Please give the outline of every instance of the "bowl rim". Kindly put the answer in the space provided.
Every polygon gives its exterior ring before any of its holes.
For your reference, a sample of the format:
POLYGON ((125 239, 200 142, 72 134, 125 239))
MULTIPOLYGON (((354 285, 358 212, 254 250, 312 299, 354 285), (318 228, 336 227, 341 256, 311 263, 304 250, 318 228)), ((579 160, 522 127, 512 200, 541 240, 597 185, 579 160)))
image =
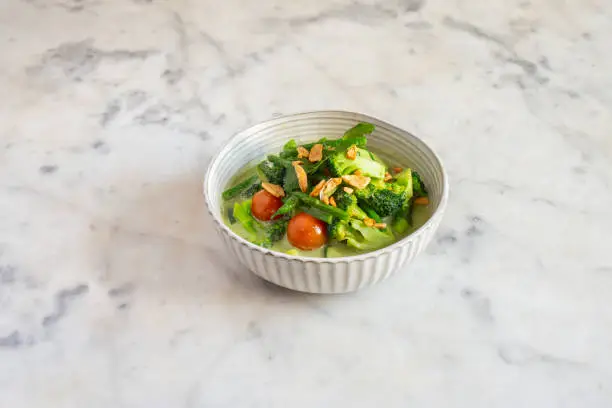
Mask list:
POLYGON ((250 249, 266 255, 283 258, 304 263, 314 263, 319 264, 326 263, 333 264, 373 259, 402 247, 422 234, 435 223, 438 218, 442 217, 448 201, 449 189, 448 177, 444 166, 438 154, 424 141, 412 133, 375 117, 357 112, 340 110, 317 110, 299 112, 275 116, 271 118, 246 127, 237 132, 218 148, 211 158, 207 167, 203 183, 203 193, 207 209, 209 214, 220 229, 236 242, 250 249), (221 155, 233 142, 244 134, 260 127, 290 118, 320 114, 335 114, 354 115, 356 120, 378 122, 383 124, 395 132, 408 134, 422 143, 432 156, 436 164, 441 171, 441 178, 442 192, 438 206, 426 222, 410 234, 388 246, 366 253, 349 256, 328 258, 293 255, 269 249, 253 244, 231 230, 213 211, 213 204, 207 192, 207 187, 210 183, 211 171, 221 155))

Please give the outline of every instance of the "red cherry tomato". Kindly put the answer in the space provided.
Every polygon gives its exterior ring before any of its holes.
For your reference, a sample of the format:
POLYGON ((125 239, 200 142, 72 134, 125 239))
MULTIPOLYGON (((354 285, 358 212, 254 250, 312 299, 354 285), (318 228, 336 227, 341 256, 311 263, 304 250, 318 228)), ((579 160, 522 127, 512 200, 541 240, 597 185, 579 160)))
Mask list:
POLYGON ((327 224, 324 222, 306 213, 302 212, 297 214, 289 221, 287 229, 287 237, 289 241, 293 246, 302 250, 312 250, 320 247, 327 242, 327 224))
POLYGON ((254 217, 262 221, 269 221, 274 213, 283 205, 282 200, 279 198, 274 196, 265 190, 261 190, 254 195, 252 199, 251 210, 254 217))

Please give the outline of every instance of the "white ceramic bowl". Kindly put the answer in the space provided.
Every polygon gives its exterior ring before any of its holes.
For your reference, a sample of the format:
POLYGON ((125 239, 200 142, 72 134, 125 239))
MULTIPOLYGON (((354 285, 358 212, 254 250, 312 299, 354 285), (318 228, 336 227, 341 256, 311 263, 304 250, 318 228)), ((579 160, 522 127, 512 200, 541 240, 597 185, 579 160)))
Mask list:
POLYGON ((319 111, 278 117, 251 127, 237 134, 227 142, 211 161, 204 182, 204 192, 208 210, 230 254, 263 279, 293 290, 314 293, 341 293, 355 291, 382 281, 412 262, 430 241, 441 220, 447 203, 448 191, 447 177, 440 159, 425 143, 410 133, 379 120, 362 114, 337 111, 319 111), (314 258, 290 255, 273 251, 252 244, 233 232, 224 224, 221 213, 222 203, 221 194, 232 177, 246 164, 258 159, 262 159, 266 154, 278 152, 286 141, 293 138, 301 142, 313 141, 323 137, 339 137, 348 129, 361 121, 376 124, 376 130, 368 139, 368 147, 386 160, 393 158, 393 163, 418 170, 428 189, 432 216, 425 224, 412 234, 389 246, 376 251, 355 256, 336 258, 314 258))

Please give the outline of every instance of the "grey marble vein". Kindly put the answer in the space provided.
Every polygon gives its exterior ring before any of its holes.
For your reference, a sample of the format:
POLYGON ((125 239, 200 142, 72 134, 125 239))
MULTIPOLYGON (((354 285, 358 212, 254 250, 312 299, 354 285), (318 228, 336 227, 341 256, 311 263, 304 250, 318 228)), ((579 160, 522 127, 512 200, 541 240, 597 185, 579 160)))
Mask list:
POLYGON ((67 315, 69 305, 77 298, 85 294, 89 291, 88 285, 82 284, 72 288, 60 290, 55 296, 55 307, 54 311, 43 318, 42 323, 43 326, 53 326, 67 315))
POLYGON ((39 63, 27 67, 26 71, 29 76, 52 76, 56 72, 60 72, 68 79, 75 81, 81 81, 87 76, 91 75, 97 69, 101 62, 108 60, 112 62, 117 62, 127 60, 142 60, 156 53, 156 51, 151 49, 130 50, 122 49, 106 50, 95 47, 93 39, 85 39, 85 40, 74 42, 66 42, 48 49, 39 59, 39 63))
POLYGON ((23 343, 19 331, 15 331, 10 334, 6 336, 2 337, 0 337, 0 348, 16 348, 22 345, 23 343))

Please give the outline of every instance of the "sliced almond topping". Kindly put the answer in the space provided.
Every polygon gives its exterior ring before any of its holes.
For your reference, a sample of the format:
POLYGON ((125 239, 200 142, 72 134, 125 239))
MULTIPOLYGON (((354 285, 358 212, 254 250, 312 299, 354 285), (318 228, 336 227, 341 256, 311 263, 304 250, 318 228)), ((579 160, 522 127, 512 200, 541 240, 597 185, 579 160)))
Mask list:
POLYGON ((326 182, 326 180, 321 180, 314 188, 310 194, 310 196, 314 197, 318 196, 320 192, 323 188, 326 182))
POLYGON ((389 181, 393 178, 391 174, 387 172, 386 172, 384 176, 384 180, 385 182, 389 181))
POLYGON ((357 176, 361 176, 362 174, 361 170, 357 169, 359 170, 356 170, 352 173, 357 176))
POLYGON ((420 205, 428 205, 429 203, 428 197, 419 197, 414 200, 414 202, 415 204, 420 205))
POLYGON ((296 172, 297 177, 300 189, 302 192, 306 192, 308 187, 308 183, 307 174, 306 172, 301 165, 295 162, 292 162, 293 166, 296 172))
POLYGON ((363 221, 366 226, 370 227, 374 227, 376 223, 374 219, 367 217, 363 220, 363 221))
POLYGON ((308 149, 302 146, 298 146, 297 149, 298 154, 298 158, 308 158, 310 153, 309 153, 308 149))
POLYGON ((376 228, 383 229, 387 227, 386 223, 375 223, 374 226, 376 228))
POLYGON ((292 165, 302 165, 303 163, 302 161, 298 160, 294 161, 292 161, 292 165))
POLYGON ((330 204, 330 200, 329 198, 324 196, 322 199, 323 202, 328 205, 330 204))
POLYGON ((396 174, 401 172, 403 171, 402 167, 393 167, 393 169, 392 169, 395 174, 396 172, 396 174))
POLYGON ((363 176, 359 175, 344 175, 346 176, 342 176, 343 181, 353 187, 359 190, 363 189, 364 188, 369 184, 371 180, 370 177, 363 176))
POLYGON ((348 187, 344 186, 346 187, 343 187, 343 189, 346 193, 351 194, 355 191, 352 188, 348 187))
POLYGON ((342 182, 342 178, 338 177, 339 178, 332 178, 328 180, 322 189, 319 194, 320 199, 324 201, 325 197, 329 198, 336 190, 340 185, 342 182))
POLYGON ((264 182, 260 185, 262 185, 263 189, 272 195, 276 197, 284 197, 285 193, 282 187, 278 185, 266 182, 264 182))
POLYGON ((311 162, 317 162, 321 160, 322 160, 323 154, 323 145, 321 144, 315 144, 311 149, 308 159, 311 162))
POLYGON ((356 158, 357 154, 357 149, 356 145, 352 145, 347 149, 346 156, 348 159, 353 160, 356 158))
POLYGON ((335 199, 332 197, 330 197, 329 200, 329 204, 334 207, 338 207, 337 206, 335 199))

